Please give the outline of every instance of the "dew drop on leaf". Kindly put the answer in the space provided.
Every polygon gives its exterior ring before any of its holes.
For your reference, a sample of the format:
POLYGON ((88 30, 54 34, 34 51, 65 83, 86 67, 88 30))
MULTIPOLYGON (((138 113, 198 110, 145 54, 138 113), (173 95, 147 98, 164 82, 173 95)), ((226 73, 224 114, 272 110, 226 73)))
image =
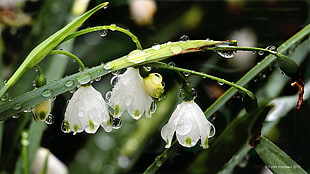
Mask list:
POLYGON ((90 82, 91 81, 91 77, 90 74, 86 73, 82 74, 81 75, 77 77, 77 80, 80 84, 84 85, 82 84, 86 84, 90 82))
POLYGON ((52 90, 51 89, 47 89, 43 91, 42 94, 43 97, 50 97, 52 94, 52 90))

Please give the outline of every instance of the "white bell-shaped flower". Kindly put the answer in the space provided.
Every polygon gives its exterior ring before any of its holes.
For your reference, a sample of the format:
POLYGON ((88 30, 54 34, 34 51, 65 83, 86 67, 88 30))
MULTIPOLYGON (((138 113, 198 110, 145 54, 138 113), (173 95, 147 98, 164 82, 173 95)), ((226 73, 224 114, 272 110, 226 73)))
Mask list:
POLYGON ((78 89, 73 95, 69 102, 65 113, 65 117, 62 128, 64 132, 69 132, 73 131, 75 135, 75 133, 81 132, 84 130, 88 133, 95 133, 100 125, 108 132, 112 131, 112 127, 110 124, 110 120, 107 105, 102 96, 100 92, 99 92, 90 85, 88 86, 83 86, 78 89))
POLYGON ((208 147, 208 138, 212 137, 215 133, 215 129, 212 123, 208 121, 204 114, 198 105, 192 100, 190 101, 184 101, 180 104, 178 104, 176 109, 172 114, 167 124, 162 127, 161 134, 162 138, 166 141, 166 148, 170 148, 174 132, 176 132, 176 136, 179 143, 183 146, 187 147, 191 147, 195 146, 199 139, 201 139, 201 145, 204 149, 208 147), (212 134, 209 133, 212 131, 212 134))
POLYGON ((106 94, 106 97, 110 106, 114 109, 114 114, 113 112, 114 117, 120 117, 126 109, 133 119, 138 119, 144 114, 149 118, 153 114, 152 105, 153 99, 149 96, 144 87, 143 83, 143 79, 140 75, 138 69, 132 68, 128 68, 123 74, 117 75, 112 78, 111 82, 114 86, 112 90, 106 94))

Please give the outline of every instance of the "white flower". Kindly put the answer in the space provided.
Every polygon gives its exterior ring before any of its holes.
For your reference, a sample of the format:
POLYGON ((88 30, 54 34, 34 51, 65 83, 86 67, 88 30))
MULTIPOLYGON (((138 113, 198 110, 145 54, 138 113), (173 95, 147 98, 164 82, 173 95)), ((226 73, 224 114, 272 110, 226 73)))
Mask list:
POLYGON ((146 117, 151 117, 152 112, 151 107, 153 100, 148 94, 144 88, 143 80, 139 73, 139 70, 134 68, 127 68, 126 72, 120 75, 113 77, 112 81, 116 79, 118 80, 111 91, 107 93, 107 99, 109 104, 114 110, 114 117, 120 117, 126 109, 130 115, 135 119, 139 119, 145 112, 146 117))
POLYGON ((83 86, 78 89, 73 95, 68 105, 65 114, 64 125, 63 131, 68 132, 73 131, 74 133, 81 132, 84 130, 88 133, 95 133, 100 125, 108 132, 112 131, 112 127, 110 124, 110 120, 108 111, 107 106, 100 92, 99 92, 90 85, 88 86, 83 86))
POLYGON ((208 148, 208 138, 212 137, 215 133, 215 129, 212 123, 207 120, 204 114, 198 105, 192 100, 190 101, 183 101, 181 104, 180 103, 172 114, 167 124, 162 128, 161 133, 162 138, 166 141, 166 148, 170 148, 174 132, 176 132, 176 136, 179 143, 183 146, 187 147, 191 147, 195 146, 199 139, 201 139, 201 146, 204 148, 208 148), (211 129, 213 129, 212 135, 210 135, 211 129))

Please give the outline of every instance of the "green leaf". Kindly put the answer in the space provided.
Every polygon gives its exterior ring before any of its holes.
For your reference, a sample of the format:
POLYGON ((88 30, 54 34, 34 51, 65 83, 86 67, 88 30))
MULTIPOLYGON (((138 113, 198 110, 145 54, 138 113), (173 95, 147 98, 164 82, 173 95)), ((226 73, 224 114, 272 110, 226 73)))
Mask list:
POLYGON ((23 62, 15 72, 10 78, 0 91, 0 97, 2 97, 20 78, 27 70, 33 67, 46 57, 50 51, 54 48, 60 43, 70 34, 76 30, 79 26, 93 14, 100 9, 103 8, 108 5, 108 1, 95 7, 89 11, 85 13, 68 24, 60 30, 55 33, 49 37, 41 43, 31 51, 23 62))
POLYGON ((266 138, 265 137, 261 137, 257 146, 255 149, 258 154, 260 157, 271 171, 276 174, 292 174, 290 173, 299 174, 307 174, 307 172, 302 169, 300 165, 299 165, 292 159, 283 151, 278 147, 266 138))
POLYGON ((221 44, 230 43, 230 41, 220 41, 198 40, 191 40, 193 41, 181 42, 171 42, 159 45, 161 47, 158 49, 150 48, 142 50, 135 50, 131 52, 127 55, 106 63, 69 76, 63 78, 57 81, 23 94, 15 98, 8 102, 0 103, 0 120, 4 120, 15 114, 19 113, 48 99, 56 96, 65 92, 72 90, 78 86, 86 84, 93 80, 105 75, 113 71, 125 68, 131 66, 139 65, 164 59, 175 55, 180 54, 195 52, 204 50, 207 47, 216 45, 221 44))

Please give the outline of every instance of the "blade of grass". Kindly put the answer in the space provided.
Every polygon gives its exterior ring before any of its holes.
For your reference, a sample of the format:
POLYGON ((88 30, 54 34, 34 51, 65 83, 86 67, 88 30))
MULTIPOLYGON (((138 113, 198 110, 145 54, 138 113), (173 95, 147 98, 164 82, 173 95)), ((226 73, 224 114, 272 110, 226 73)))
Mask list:
POLYGON ((271 171, 276 174, 292 174, 290 173, 299 174, 307 174, 307 172, 301 168, 301 166, 297 164, 294 160, 290 158, 287 154, 265 137, 261 137, 257 146, 255 149, 258 154, 260 157, 271 171))
POLYGON ((66 26, 49 37, 41 43, 30 52, 23 62, 15 72, 9 79, 0 91, 0 98, 14 85, 27 70, 33 67, 48 55, 48 53, 60 43, 66 37, 74 31, 87 19, 93 14, 100 9, 105 7, 108 5, 108 1, 95 7, 89 11, 85 13, 68 24, 66 26))

